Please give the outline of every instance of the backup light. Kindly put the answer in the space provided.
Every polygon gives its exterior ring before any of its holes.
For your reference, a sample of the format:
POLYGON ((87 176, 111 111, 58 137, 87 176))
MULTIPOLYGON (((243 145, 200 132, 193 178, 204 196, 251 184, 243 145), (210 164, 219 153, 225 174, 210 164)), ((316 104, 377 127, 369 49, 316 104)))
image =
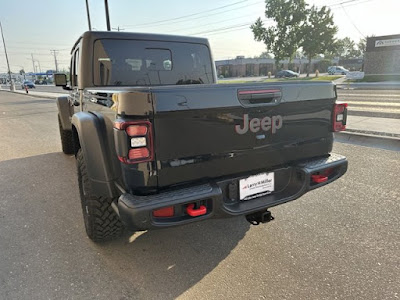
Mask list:
POLYGON ((137 137, 135 138, 131 138, 131 146, 132 148, 143 147, 147 145, 146 137, 137 137))

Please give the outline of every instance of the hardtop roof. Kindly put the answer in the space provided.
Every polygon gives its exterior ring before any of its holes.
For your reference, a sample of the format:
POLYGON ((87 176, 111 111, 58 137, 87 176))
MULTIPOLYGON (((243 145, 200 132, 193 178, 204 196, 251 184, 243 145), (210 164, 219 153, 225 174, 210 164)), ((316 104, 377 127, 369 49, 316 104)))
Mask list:
POLYGON ((146 33, 128 32, 106 31, 85 31, 76 42, 71 50, 71 54, 78 43, 83 39, 87 39, 93 41, 99 39, 122 39, 143 40, 166 41, 177 42, 196 43, 209 45, 208 40, 205 38, 185 36, 173 35, 160 34, 146 33))

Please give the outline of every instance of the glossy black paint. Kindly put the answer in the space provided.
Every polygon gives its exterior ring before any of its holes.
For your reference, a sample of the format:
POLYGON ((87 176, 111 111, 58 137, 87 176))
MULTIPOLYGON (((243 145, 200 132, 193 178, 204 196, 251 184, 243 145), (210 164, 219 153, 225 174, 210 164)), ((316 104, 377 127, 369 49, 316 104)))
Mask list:
MULTIPOLYGON (((294 84, 290 83, 241 85, 204 85, 107 89, 94 89, 86 91, 84 99, 87 103, 86 108, 108 116, 112 122, 117 117, 128 121, 147 119, 153 122, 155 161, 130 165, 121 164, 123 182, 127 191, 138 194, 150 193, 176 185, 187 183, 205 182, 211 178, 244 173, 253 170, 268 169, 301 159, 313 157, 329 153, 332 149, 333 137, 331 130, 331 115, 336 94, 332 83, 323 82, 318 84, 312 83, 294 84), (240 135, 235 130, 235 125, 243 125, 243 117, 246 113, 249 119, 282 116, 283 124, 275 133, 260 130, 254 133, 249 130, 246 134, 240 135), (242 104, 237 92, 244 90, 264 90, 278 89, 279 101, 272 103, 242 104)), ((126 141, 112 140, 115 153, 127 151, 122 145, 127 145, 126 141)))
POLYGON ((310 85, 265 84, 250 86, 236 86, 192 87, 176 91, 153 88, 151 92, 154 104, 155 152, 156 150, 158 182, 159 187, 165 187, 176 184, 233 174, 243 173, 252 170, 277 166, 299 159, 308 158, 329 153, 332 148, 333 136, 331 130, 331 113, 335 100, 334 87, 330 84, 316 86, 310 85), (269 103, 244 106, 239 100, 237 94, 238 88, 251 88, 256 90, 266 88, 279 88, 282 92, 282 99, 274 104, 269 103), (250 131, 240 136, 235 130, 235 126, 243 123, 243 117, 246 113, 250 119, 278 116, 283 116, 283 126, 274 133, 261 131, 255 133, 250 131), (312 91, 314 87, 322 91, 320 101, 307 94, 301 95, 302 90, 312 91))

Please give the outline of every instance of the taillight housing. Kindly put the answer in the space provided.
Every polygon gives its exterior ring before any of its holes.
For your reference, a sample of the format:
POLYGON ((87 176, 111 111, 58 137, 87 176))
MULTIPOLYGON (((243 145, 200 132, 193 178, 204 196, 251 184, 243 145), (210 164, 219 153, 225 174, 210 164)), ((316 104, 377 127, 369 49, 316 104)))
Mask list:
POLYGON ((333 126, 332 130, 335 132, 343 131, 346 129, 347 115, 347 108, 348 104, 346 103, 335 103, 334 105, 332 119, 332 126, 333 126))
POLYGON ((152 124, 149 120, 133 121, 116 120, 114 124, 114 128, 119 131, 123 131, 125 134, 119 136, 118 138, 127 139, 127 143, 123 143, 128 148, 125 155, 118 155, 119 160, 124 163, 129 164, 152 161, 154 157, 153 144, 152 124))

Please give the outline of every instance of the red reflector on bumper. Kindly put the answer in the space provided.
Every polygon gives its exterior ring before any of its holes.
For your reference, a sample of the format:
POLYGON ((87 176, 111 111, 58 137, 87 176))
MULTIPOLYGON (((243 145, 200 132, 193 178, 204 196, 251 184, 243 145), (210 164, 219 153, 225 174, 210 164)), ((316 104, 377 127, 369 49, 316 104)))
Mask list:
POLYGON ((323 175, 311 175, 311 178, 314 183, 319 183, 326 182, 328 179, 328 177, 323 175))
POLYGON ((168 207, 166 207, 161 209, 155 210, 153 212, 153 216, 156 217, 173 217, 174 215, 174 207, 172 206, 168 207))

